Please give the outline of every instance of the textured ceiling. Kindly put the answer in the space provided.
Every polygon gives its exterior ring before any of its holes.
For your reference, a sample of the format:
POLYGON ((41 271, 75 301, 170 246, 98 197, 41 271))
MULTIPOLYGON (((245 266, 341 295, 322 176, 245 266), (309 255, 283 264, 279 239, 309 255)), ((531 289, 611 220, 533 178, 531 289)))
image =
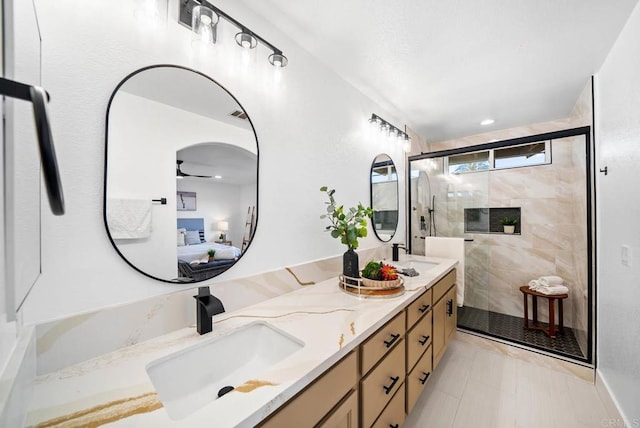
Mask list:
MULTIPOLYGON (((246 5, 271 22, 346 80, 432 142, 526 124, 567 117, 590 76, 597 71, 638 0, 473 0, 406 0, 402 1, 360 0, 242 0, 246 5), (495 118, 494 125, 482 127, 478 123, 485 118, 495 118)), ((294 67, 296 58, 291 57, 289 66, 294 67)))

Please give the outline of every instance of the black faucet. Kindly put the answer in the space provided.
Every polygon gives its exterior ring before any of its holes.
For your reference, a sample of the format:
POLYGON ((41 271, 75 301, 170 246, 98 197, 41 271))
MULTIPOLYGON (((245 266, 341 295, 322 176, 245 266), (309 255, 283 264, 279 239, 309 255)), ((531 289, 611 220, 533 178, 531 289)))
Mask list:
POLYGON ((216 297, 211 294, 208 286, 198 287, 198 294, 194 297, 197 302, 196 308, 197 310, 197 330, 200 335, 208 333, 212 331, 212 316, 225 312, 222 302, 216 297))
POLYGON ((405 245, 403 244, 397 243, 393 243, 392 246, 392 261, 399 261, 399 249, 404 249, 407 254, 409 250, 405 247, 400 245, 405 245))

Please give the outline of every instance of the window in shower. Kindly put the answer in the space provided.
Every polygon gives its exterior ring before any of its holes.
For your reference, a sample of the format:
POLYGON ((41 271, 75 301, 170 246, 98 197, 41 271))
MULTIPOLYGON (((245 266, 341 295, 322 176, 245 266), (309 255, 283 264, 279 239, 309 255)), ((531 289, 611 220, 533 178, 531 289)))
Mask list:
POLYGON ((551 163, 551 145, 550 140, 542 142, 538 142, 530 144, 494 149, 493 154, 495 169, 501 169, 548 164, 551 163))
POLYGON ((520 145, 516 145, 473 152, 452 155, 445 157, 445 170, 450 174, 455 175, 475 172, 550 164, 551 162, 551 140, 520 145))
POLYGON ((450 174, 461 174, 465 173, 489 170, 491 166, 490 157, 490 151, 480 151, 482 152, 467 153, 449 156, 445 160, 446 164, 445 169, 450 174))

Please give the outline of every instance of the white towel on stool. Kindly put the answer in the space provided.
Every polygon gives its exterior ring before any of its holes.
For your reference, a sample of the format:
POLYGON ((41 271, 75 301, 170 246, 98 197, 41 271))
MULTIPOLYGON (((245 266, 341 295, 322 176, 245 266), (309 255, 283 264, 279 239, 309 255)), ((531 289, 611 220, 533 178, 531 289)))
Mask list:
POLYGON ((562 285, 557 285, 559 286, 542 286, 535 290, 536 291, 543 294, 547 295, 551 295, 568 294, 569 290, 566 286, 562 285))
POLYGON ((534 291, 541 287, 540 281, 538 280, 532 280, 528 282, 529 289, 530 289, 534 291))
POLYGON ((539 280, 540 284, 544 286, 552 286, 563 285, 564 283, 563 279, 561 277, 557 276, 543 276, 539 278, 539 280))

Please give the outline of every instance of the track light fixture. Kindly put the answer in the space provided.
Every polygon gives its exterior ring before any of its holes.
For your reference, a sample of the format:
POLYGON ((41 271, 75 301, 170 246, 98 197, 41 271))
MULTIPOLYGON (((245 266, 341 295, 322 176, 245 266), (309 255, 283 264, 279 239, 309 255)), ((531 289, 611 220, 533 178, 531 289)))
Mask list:
POLYGON ((372 113, 371 117, 369 121, 371 125, 379 129, 379 131, 386 135, 395 136, 397 140, 403 144, 403 148, 405 152, 409 152, 411 148, 411 140, 408 134, 395 126, 391 124, 377 115, 372 113))
POLYGON ((252 49, 257 46, 258 41, 274 52, 268 57, 269 62, 276 67, 285 67, 288 63, 288 59, 283 55, 282 51, 230 16, 205 0, 179 0, 179 22, 196 33, 198 39, 206 43, 216 43, 216 39, 217 25, 220 18, 224 18, 228 22, 232 24, 240 30, 235 37, 236 43, 244 49, 252 49))
POLYGON ((245 49, 254 49, 257 45, 257 39, 249 32, 245 29, 242 29, 242 31, 236 34, 235 39, 238 45, 245 49))

